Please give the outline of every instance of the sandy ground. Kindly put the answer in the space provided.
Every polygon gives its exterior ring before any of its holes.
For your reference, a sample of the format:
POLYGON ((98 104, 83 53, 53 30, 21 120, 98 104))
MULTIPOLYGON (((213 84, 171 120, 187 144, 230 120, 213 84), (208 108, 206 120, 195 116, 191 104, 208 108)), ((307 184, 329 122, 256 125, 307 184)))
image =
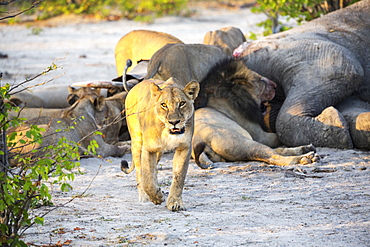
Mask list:
MULTIPOLYGON (((85 174, 77 176, 71 184, 75 189, 65 194, 52 187, 55 205, 60 205, 74 198, 72 202, 60 207, 44 207, 35 213, 42 213, 50 209, 55 209, 45 217, 45 226, 34 226, 26 232, 23 240, 33 246, 226 246, 370 246, 370 151, 319 148, 320 162, 306 166, 277 167, 258 162, 234 163, 219 163, 218 168, 211 170, 200 170, 192 160, 187 177, 183 197, 188 211, 180 212, 170 212, 164 206, 138 202, 134 172, 128 175, 121 173, 118 158, 99 159, 95 158, 81 160, 81 169, 85 174), (75 198, 86 190, 82 196, 75 198)), ((205 32, 227 26, 238 26, 244 33, 260 31, 253 25, 264 19, 263 15, 250 14, 249 9, 233 10, 219 10, 201 10, 192 18, 169 17, 158 19, 154 24, 143 24, 125 20, 114 22, 82 23, 71 19, 56 20, 59 25, 37 27, 15 26, 0 26, 0 52, 9 56, 5 59, 0 59, 1 71, 6 73, 2 83, 13 83, 40 72, 54 61, 62 68, 32 83, 40 82, 63 73, 61 77, 56 78, 51 84, 69 84, 77 81, 103 79, 110 79, 116 76, 114 61, 114 46, 122 35, 134 29, 147 29, 167 32, 189 43, 201 43, 205 32), (32 31, 41 31, 35 36, 32 31)), ((171 155, 167 154, 160 163, 158 176, 163 190, 168 193, 171 179, 171 155)), ((131 160, 131 155, 124 155, 124 159, 131 160)))

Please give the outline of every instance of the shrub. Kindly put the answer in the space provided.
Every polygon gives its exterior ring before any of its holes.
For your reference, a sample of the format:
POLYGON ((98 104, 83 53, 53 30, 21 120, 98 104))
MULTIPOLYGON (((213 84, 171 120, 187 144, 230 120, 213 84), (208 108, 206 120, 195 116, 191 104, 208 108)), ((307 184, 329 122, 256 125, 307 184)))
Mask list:
MULTIPOLYGON (((279 21, 280 16, 287 17, 288 20, 294 18, 299 25, 304 21, 309 21, 329 12, 345 7, 360 0, 335 0, 331 1, 315 0, 257 0, 256 6, 252 8, 252 12, 257 13, 264 13, 268 19, 256 25, 264 28, 263 36, 265 36, 282 31, 284 31, 290 28, 285 25, 279 21)), ((252 33, 250 38, 256 39, 256 35, 252 33)))
POLYGON ((125 18, 138 20, 147 19, 148 15, 150 18, 171 14, 179 14, 186 10, 187 0, 106 0, 40 0, 42 1, 15 0, 12 5, 5 8, 0 9, 2 12, 9 13, 7 10, 16 8, 21 9, 28 9, 35 4, 35 8, 31 8, 27 13, 29 14, 37 12, 37 19, 45 19, 56 16, 66 14, 81 14, 94 16, 96 18, 106 18, 111 15, 116 15, 125 18))
MULTIPOLYGON (((68 182, 74 179, 75 175, 79 173, 79 160, 78 143, 73 142, 61 137, 55 145, 42 146, 42 132, 46 130, 32 124, 29 129, 22 136, 22 132, 9 132, 10 128, 19 126, 24 123, 25 119, 16 118, 12 119, 7 118, 10 111, 19 111, 19 109, 6 102, 10 93, 14 89, 7 85, 0 87, 0 134, 1 136, 0 147, 0 246, 27 246, 20 238, 27 229, 34 224, 43 224, 44 220, 44 215, 35 215, 33 209, 43 205, 51 205, 52 196, 49 190, 48 183, 54 184, 60 186, 61 191, 67 191, 73 188, 68 182), (16 153, 14 148, 21 146, 34 145, 35 143, 38 148, 33 149, 29 154, 22 154, 16 153)), ((88 150, 95 150, 96 144, 92 142, 92 147, 88 150)), ((45 71, 55 68, 55 64, 45 71)), ((46 74, 44 72, 39 75, 46 74)))

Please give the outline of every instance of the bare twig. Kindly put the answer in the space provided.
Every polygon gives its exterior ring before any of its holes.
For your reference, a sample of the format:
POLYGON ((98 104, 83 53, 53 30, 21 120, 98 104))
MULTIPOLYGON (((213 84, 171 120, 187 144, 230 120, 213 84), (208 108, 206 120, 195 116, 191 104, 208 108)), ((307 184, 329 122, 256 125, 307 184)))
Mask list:
MULTIPOLYGON (((41 3, 45 1, 46 0, 38 0, 40 1, 33 2, 31 6, 28 8, 24 10, 19 11, 16 13, 15 14, 3 17, 0 17, 0 21, 3 20, 11 18, 13 18, 26 12, 34 8, 41 3)), ((15 1, 16 0, 11 0, 9 1, 3 1, 2 0, 1 5, 6 5, 15 1)))
POLYGON ((30 78, 29 78, 13 87, 9 90, 9 95, 13 95, 20 92, 27 90, 30 88, 31 88, 43 85, 48 83, 61 76, 65 74, 65 72, 50 79, 40 83, 30 86, 27 87, 12 93, 10 93, 10 92, 27 83, 34 80, 39 77, 45 74, 58 68, 53 62, 51 66, 50 66, 42 72, 30 78))

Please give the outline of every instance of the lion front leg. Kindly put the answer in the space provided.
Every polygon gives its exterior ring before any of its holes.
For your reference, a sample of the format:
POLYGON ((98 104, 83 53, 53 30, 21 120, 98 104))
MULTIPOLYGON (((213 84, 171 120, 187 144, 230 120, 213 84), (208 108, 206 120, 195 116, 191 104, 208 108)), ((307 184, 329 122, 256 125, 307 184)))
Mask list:
POLYGON ((161 204, 165 200, 162 192, 158 184, 157 173, 157 157, 158 157, 157 153, 153 153, 146 151, 142 151, 141 164, 141 182, 139 186, 139 188, 143 189, 148 196, 151 201, 155 204, 161 204))
POLYGON ((191 153, 190 148, 180 149, 179 147, 174 154, 173 169, 173 177, 171 186, 168 198, 166 204, 167 208, 172 211, 185 211, 186 209, 183 202, 182 198, 182 194, 186 176, 188 168, 190 156, 191 153))

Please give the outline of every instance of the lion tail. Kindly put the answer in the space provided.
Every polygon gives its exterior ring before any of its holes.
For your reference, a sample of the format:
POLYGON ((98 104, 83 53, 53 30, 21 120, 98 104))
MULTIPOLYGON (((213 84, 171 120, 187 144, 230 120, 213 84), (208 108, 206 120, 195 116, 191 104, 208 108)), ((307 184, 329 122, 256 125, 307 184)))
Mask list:
POLYGON ((194 158, 196 163, 200 168, 205 169, 211 169, 213 168, 212 164, 208 165, 207 164, 203 164, 200 159, 200 155, 204 152, 206 145, 206 143, 204 142, 200 142, 195 145, 193 150, 194 152, 194 158))
POLYGON ((134 170, 135 166, 135 165, 132 164, 132 165, 130 168, 127 161, 126 160, 122 160, 121 163, 121 169, 124 173, 128 174, 132 172, 134 170))

